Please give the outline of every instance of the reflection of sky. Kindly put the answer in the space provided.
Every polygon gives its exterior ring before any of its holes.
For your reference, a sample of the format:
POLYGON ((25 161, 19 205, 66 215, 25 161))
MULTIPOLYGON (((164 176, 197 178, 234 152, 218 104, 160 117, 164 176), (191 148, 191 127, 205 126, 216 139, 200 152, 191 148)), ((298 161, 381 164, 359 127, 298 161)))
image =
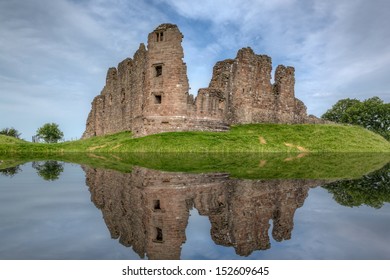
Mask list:
POLYGON ((22 172, 11 178, 0 175, 0 259, 120 259, 139 258, 132 250, 119 244, 117 240, 111 240, 106 226, 103 221, 101 212, 90 202, 90 194, 85 184, 85 174, 78 165, 64 164, 64 171, 58 180, 53 182, 46 181, 37 175, 35 170, 31 168, 31 164, 25 164, 22 172))
POLYGON ((352 208, 344 207, 336 203, 324 189, 320 188, 310 189, 309 196, 302 207, 297 210, 294 217, 294 227, 291 240, 276 242, 272 237, 272 225, 269 231, 271 249, 263 251, 256 251, 246 258, 236 255, 232 247, 215 246, 210 235, 210 223, 207 217, 199 216, 197 210, 192 210, 187 231, 187 243, 183 245, 182 259, 390 259, 390 205, 386 204, 379 210, 364 206, 352 208))
MULTIPOLYGON (((132 250, 119 244, 118 240, 112 240, 100 212, 90 200, 90 194, 85 184, 85 174, 78 165, 65 164, 59 180, 52 182, 45 181, 37 175, 31 164, 25 164, 22 172, 11 178, 0 175, 0 259, 137 259, 138 257, 132 250)), ((269 232, 271 244, 271 249, 263 251, 255 251, 248 257, 241 257, 235 254, 234 248, 215 245, 210 236, 210 223, 207 217, 199 215, 196 209, 191 210, 191 214, 186 232, 187 240, 182 247, 182 259, 189 259, 386 259, 390 259, 390 205, 386 204, 379 210, 363 206, 356 208, 349 208, 338 205, 323 188, 311 189, 303 207, 297 209, 294 219, 294 227, 291 240, 279 242, 274 241, 271 234, 272 225, 269 232)))

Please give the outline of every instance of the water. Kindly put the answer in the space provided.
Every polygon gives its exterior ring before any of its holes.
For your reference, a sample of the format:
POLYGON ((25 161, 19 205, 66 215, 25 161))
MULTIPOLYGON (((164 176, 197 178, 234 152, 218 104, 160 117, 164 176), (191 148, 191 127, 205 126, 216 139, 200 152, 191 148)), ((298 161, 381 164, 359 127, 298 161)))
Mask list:
MULTIPOLYGON (((246 163, 245 172, 239 171, 242 166, 228 167, 222 160, 214 161, 209 168, 202 158, 202 168, 212 170, 199 172, 198 167, 191 170, 184 164, 166 165, 160 157, 152 156, 158 163, 147 160, 149 166, 143 167, 119 160, 105 168, 101 166, 103 161, 81 165, 52 160, 30 162, 26 160, 20 162, 3 160, 0 175, 0 259, 94 259, 330 259, 390 259, 390 174, 388 160, 371 159, 371 165, 356 167, 359 171, 346 167, 351 173, 362 172, 356 179, 334 178, 309 170, 310 176, 302 176, 301 159, 290 165, 291 160, 281 161, 291 167, 279 167, 277 173, 258 171, 266 167, 264 161, 276 168, 269 158, 258 160, 251 170, 246 163), (170 170, 155 167, 161 164, 170 170), (275 178, 276 174, 282 174, 282 178, 275 178)), ((323 171, 330 164, 324 160, 323 171)), ((349 160, 356 163, 356 159, 349 156, 349 160)))

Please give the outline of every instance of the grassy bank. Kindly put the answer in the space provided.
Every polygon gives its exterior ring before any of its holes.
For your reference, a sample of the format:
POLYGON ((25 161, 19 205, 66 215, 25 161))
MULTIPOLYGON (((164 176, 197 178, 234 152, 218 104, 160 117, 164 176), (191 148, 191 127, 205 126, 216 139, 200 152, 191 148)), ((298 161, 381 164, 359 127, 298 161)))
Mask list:
POLYGON ((224 153, 235 152, 246 152, 265 153, 270 152, 293 153, 326 152, 390 152, 390 143, 377 134, 357 126, 335 125, 293 125, 271 124, 234 125, 229 132, 179 132, 165 133, 138 138, 132 138, 130 132, 123 132, 111 135, 56 144, 32 143, 0 135, 0 154, 41 153, 47 154, 54 153, 81 152, 107 152, 111 153, 124 152, 171 152, 175 153, 202 152, 224 153))
POLYGON ((200 132, 188 132, 166 133, 139 138, 132 138, 129 131, 106 136, 56 144, 32 143, 0 135, 0 168, 31 161, 56 160, 88 165, 92 167, 113 169, 123 172, 130 172, 133 166, 139 166, 173 172, 228 172, 231 176, 241 178, 357 178, 379 168, 390 161, 390 143, 380 136, 360 127, 339 125, 289 125, 260 124, 256 125, 244 125, 232 127, 231 131, 222 133, 200 132))

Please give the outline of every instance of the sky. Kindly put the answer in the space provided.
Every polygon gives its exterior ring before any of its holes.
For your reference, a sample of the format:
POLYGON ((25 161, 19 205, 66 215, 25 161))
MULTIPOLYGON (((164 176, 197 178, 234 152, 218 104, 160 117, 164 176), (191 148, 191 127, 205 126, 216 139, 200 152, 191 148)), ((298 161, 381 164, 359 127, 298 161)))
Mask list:
POLYGON ((199 0, 195 1, 173 0, 0 0, 0 128, 13 127, 22 133, 21 137, 29 141, 41 125, 50 122, 58 123, 67 140, 81 138, 93 98, 100 93, 105 83, 106 72, 109 67, 116 67, 119 62, 128 57, 132 58, 140 43, 146 43, 148 34, 162 23, 176 23, 184 36, 183 45, 191 90, 195 96, 199 88, 208 87, 213 67, 217 61, 235 57, 240 48, 249 46, 258 54, 266 54, 272 57, 273 69, 280 64, 294 66, 296 78, 295 95, 306 104, 309 114, 320 116, 340 99, 347 98, 367 99, 376 95, 386 102, 390 102, 390 16, 390 0, 272 0, 214 0, 199 0))

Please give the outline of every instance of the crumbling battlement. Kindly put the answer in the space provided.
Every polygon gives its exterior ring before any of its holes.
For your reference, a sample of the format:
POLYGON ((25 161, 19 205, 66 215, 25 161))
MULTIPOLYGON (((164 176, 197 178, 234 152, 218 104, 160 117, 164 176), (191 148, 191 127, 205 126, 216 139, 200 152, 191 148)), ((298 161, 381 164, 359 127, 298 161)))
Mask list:
POLYGON ((213 74, 208 88, 200 89, 196 98, 189 94, 189 85, 186 65, 183 61, 184 53, 181 43, 183 36, 175 24, 162 24, 148 35, 147 49, 142 43, 132 59, 128 58, 119 63, 118 68, 110 68, 107 73, 106 84, 101 93, 92 101, 92 108, 89 114, 83 138, 108 134, 124 131, 132 131, 134 136, 142 136, 156 133, 172 131, 190 131, 194 130, 209 131, 227 131, 230 124, 259 123, 295 123, 320 122, 316 117, 307 117, 305 105, 299 100, 295 98, 294 90, 295 80, 293 67, 277 66, 275 73, 275 83, 271 85, 272 60, 267 55, 256 55, 250 47, 239 50, 236 58, 217 62, 213 70, 213 74))

